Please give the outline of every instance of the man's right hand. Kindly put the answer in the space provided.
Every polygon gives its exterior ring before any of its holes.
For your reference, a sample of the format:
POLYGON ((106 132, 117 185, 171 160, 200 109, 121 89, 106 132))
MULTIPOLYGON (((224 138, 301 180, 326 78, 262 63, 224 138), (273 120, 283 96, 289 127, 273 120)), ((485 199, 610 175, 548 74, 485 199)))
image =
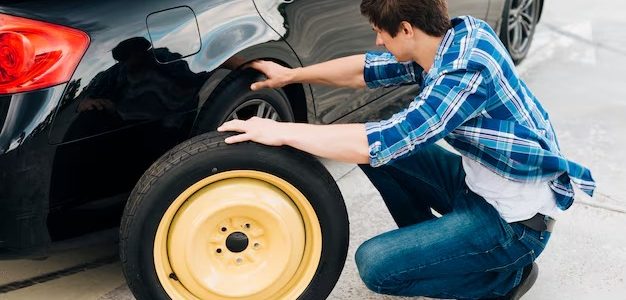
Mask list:
POLYGON ((265 88, 280 88, 288 84, 292 83, 293 78, 294 74, 294 70, 283 66, 271 61, 259 60, 253 62, 248 66, 259 71, 263 73, 267 78, 266 80, 253 83, 250 88, 253 90, 257 90, 265 88))
POLYGON ((251 85, 251 90, 258 90, 264 88, 280 88, 286 85, 294 83, 300 83, 317 84, 340 87, 362 88, 366 87, 363 74, 365 62, 365 54, 359 54, 335 59, 328 61, 308 66, 295 68, 291 69, 271 61, 258 60, 251 63, 248 66, 265 74, 267 78, 266 80, 257 82, 251 85))

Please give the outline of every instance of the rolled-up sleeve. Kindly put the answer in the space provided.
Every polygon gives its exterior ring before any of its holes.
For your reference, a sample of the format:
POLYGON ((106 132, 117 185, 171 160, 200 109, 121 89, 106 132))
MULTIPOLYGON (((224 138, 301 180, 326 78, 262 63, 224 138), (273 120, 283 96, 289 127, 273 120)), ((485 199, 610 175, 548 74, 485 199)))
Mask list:
POLYGON ((383 87, 397 86, 402 85, 420 83, 422 76, 423 69, 414 62, 398 62, 396 58, 389 52, 378 52, 370 51, 365 54, 365 58, 364 79, 367 87, 371 89, 383 87))
POLYGON ((369 122, 365 124, 369 147, 370 165, 376 167, 386 164, 392 160, 408 155, 413 151, 435 142, 444 137, 466 121, 472 118, 482 111, 486 104, 488 88, 483 83, 483 76, 478 72, 473 72, 462 70, 443 75, 433 81, 433 83, 425 88, 406 109, 394 115, 389 119, 377 122, 369 122))

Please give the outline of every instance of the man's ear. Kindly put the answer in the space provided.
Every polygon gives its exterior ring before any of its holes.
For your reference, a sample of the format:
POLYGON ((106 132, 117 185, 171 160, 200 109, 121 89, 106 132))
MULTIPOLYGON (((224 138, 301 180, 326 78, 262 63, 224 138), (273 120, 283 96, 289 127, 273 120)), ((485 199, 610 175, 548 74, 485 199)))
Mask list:
POLYGON ((409 37, 412 37, 414 34, 414 30, 412 26, 409 22, 405 21, 402 21, 400 24, 400 30, 398 30, 409 37))

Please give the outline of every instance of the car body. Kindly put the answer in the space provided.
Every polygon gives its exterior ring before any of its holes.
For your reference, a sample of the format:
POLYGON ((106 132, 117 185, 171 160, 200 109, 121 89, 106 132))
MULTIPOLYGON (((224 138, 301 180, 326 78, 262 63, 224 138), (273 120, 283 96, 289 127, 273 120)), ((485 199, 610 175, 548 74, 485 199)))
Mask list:
MULTIPOLYGON (((1 1, 2 35, 6 30, 7 16, 42 22, 32 24, 55 24, 83 32, 88 44, 83 53, 79 46, 71 50, 80 54, 66 81, 13 93, 9 88, 0 97, 0 257, 43 256, 54 238, 65 236, 53 233, 53 226, 88 211, 99 212, 124 203, 139 178, 158 157, 182 141, 196 135, 214 130, 216 125, 204 122, 204 115, 211 114, 210 101, 229 101, 228 94, 215 99, 215 91, 237 72, 242 64, 257 59, 270 59, 291 67, 300 67, 373 49, 375 36, 368 22, 359 12, 359 0, 311 0, 282 1, 276 0, 221 0, 89 1, 79 0, 43 1, 1 1)), ((289 100, 294 121, 321 124, 357 122, 387 117, 399 110, 418 92, 418 87, 386 88, 373 91, 340 89, 302 84, 288 86, 283 91, 289 100)), ((498 31, 501 27, 504 9, 511 1, 495 0, 456 0, 449 3, 451 16, 469 14, 485 20, 498 31)))

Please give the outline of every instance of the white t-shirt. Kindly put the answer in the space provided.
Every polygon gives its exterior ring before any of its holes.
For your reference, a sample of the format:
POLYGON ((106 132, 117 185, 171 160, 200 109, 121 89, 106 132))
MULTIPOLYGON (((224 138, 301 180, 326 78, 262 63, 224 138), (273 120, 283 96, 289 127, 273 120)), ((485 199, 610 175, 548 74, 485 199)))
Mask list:
POLYGON ((462 156, 462 161, 466 176, 466 183, 470 190, 481 196, 498 211, 501 217, 509 223, 528 219, 539 213, 555 218, 561 212, 556 205, 554 193, 547 182, 535 183, 525 183, 513 181, 505 178, 488 169, 478 162, 464 156, 462 156))

